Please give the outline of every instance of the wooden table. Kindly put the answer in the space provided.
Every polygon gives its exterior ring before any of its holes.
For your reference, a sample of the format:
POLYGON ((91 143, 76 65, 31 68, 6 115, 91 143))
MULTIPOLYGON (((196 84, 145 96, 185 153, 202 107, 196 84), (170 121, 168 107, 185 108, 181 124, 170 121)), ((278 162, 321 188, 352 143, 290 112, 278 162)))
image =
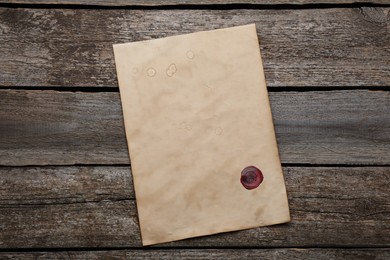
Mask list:
POLYGON ((277 0, 163 0, 157 1, 115 0, 1 0, 0 15, 0 258, 44 259, 145 258, 219 258, 330 259, 335 258, 390 259, 390 1, 374 0, 369 5, 350 0, 277 0), (273 115, 287 187, 292 219, 291 223, 184 240, 146 248, 141 247, 136 207, 111 44, 142 40, 256 22, 262 52, 273 115))

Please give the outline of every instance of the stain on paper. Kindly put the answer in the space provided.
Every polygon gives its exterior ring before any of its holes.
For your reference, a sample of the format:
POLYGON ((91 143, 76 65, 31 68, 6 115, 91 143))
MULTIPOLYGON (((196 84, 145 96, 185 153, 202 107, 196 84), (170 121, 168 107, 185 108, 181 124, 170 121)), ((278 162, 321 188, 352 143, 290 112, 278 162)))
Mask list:
POLYGON ((219 136, 222 135, 223 131, 224 130, 220 127, 217 127, 215 130, 215 134, 219 136))
POLYGON ((194 56, 195 56, 193 52, 194 51, 189 50, 186 54, 187 58, 192 60, 193 58, 194 60, 194 56))
POLYGON ((150 77, 154 77, 156 74, 157 73, 155 69, 153 68, 149 68, 147 71, 147 75, 150 77))
POLYGON ((170 64, 166 72, 166 74, 170 77, 171 77, 176 73, 177 69, 176 65, 173 63, 171 64, 170 64))

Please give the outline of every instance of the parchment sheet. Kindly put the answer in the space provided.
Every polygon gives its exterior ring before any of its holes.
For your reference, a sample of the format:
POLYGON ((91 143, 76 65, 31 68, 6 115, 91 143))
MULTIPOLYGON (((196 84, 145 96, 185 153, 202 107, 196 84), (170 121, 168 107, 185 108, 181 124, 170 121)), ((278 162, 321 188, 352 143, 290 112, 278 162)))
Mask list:
POLYGON ((290 218, 286 191, 275 136, 255 24, 138 42, 114 45, 114 52, 134 184, 143 246, 199 236, 288 222, 290 218), (246 189, 240 181, 242 169, 249 166, 255 166, 262 172, 264 179, 258 187, 250 190, 246 189))

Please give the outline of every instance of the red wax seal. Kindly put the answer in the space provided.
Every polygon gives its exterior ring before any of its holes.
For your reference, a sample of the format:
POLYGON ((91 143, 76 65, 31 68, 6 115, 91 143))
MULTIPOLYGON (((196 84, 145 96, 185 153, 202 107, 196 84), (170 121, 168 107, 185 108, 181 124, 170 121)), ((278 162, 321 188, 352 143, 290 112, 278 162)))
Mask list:
POLYGON ((257 188, 262 182, 264 178, 262 172, 257 168, 253 166, 249 166, 245 168, 244 168, 241 173, 241 180, 240 178, 241 183, 245 188, 249 190, 257 188))

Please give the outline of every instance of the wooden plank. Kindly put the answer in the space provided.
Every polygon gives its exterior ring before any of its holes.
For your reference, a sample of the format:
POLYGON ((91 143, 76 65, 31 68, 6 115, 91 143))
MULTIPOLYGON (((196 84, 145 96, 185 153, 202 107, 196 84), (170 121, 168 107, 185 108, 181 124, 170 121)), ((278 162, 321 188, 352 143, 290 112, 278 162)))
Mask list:
MULTIPOLYGON (((35 166, 27 167, 0 167, 0 206, 59 204, 65 204, 106 201, 131 200, 135 199, 130 166, 47 166, 41 167, 35 166)), ((333 198, 347 199, 352 198, 371 198, 379 194, 390 196, 390 194, 381 194, 386 191, 386 186, 389 181, 390 168, 386 167, 283 167, 290 195, 308 192, 308 197, 312 196, 317 197, 324 193, 326 197, 334 194, 333 198), (343 185, 353 186, 353 190, 337 194, 343 185), (303 179, 305 185, 301 184, 303 179)))
MULTIPOLYGON (((0 165, 59 165, 82 164, 128 164, 129 160, 124 130, 119 93, 96 93, 12 90, 0 90, 0 165)), ((282 163, 337 164, 390 164, 390 119, 388 115, 390 103, 390 91, 381 91, 354 90, 350 91, 279 92, 270 92, 270 99, 282 163)))
POLYGON ((70 9, 8 8, 2 7, 0 13, 0 86, 81 87, 117 87, 112 48, 112 44, 151 39, 180 34, 252 23, 256 23, 261 44, 268 87, 305 86, 390 86, 390 60, 389 7, 297 9, 296 8, 279 10, 269 9, 163 9, 70 9))
POLYGON ((0 94, 0 165, 69 164, 108 164, 129 163, 127 147, 119 97, 119 93, 70 93, 51 91, 14 91, 2 90, 0 94))
POLYGON ((55 5, 59 4, 64 5, 77 5, 112 6, 160 6, 183 5, 215 5, 238 4, 276 5, 285 4, 297 5, 312 4, 342 4, 361 3, 384 4, 390 4, 390 1, 386 0, 141 0, 143 1, 135 0, 1 0, 0 3, 15 4, 46 4, 55 5))
MULTIPOLYGON (((14 168, 10 167, 1 167, 0 172, 1 191, 0 196, 0 248, 47 248, 100 247, 140 247, 141 243, 132 184, 127 180, 125 185, 119 183, 131 176, 128 167, 53 167, 49 168, 29 167, 14 168), (91 180, 96 189, 89 188, 91 180)), ((159 245, 165 247, 229 247, 233 246, 264 247, 332 247, 363 246, 390 247, 390 206, 389 201, 390 169, 385 167, 284 167, 285 176, 292 218, 292 222, 285 224, 221 234, 169 243, 159 245)))
POLYGON ((0 206, 23 205, 65 204, 76 203, 106 201, 115 200, 113 201, 135 199, 130 167, 131 166, 119 167, 102 166, 96 167, 81 167, 77 166, 61 167, 48 166, 46 167, 0 167, 0 206))
POLYGON ((358 259, 362 260, 383 259, 390 259, 390 249, 372 249, 332 249, 328 248, 318 249, 308 248, 310 249, 292 248, 290 249, 282 248, 277 249, 200 249, 187 249, 169 250, 165 249, 131 250, 91 251, 70 251, 48 252, 5 252, 0 254, 0 259, 18 259, 33 260, 38 259, 42 260, 47 259, 53 260, 76 259, 82 260, 105 259, 195 259, 276 259, 280 260, 297 259, 314 259, 318 260, 341 259, 358 259))

